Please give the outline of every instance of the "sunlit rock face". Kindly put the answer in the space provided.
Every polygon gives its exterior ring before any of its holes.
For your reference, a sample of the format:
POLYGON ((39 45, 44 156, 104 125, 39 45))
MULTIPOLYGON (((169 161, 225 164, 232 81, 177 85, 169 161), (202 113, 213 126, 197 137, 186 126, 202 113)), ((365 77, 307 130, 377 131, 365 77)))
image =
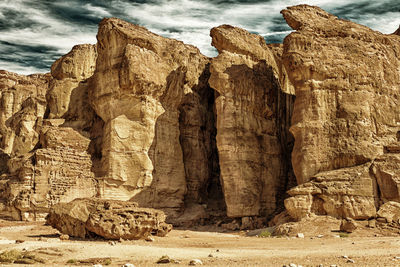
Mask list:
POLYGON ((91 96, 92 104, 97 113, 105 121, 102 148, 102 173, 104 177, 103 197, 137 201, 142 205, 165 209, 171 216, 175 216, 184 210, 184 198, 199 202, 201 192, 208 182, 213 167, 211 163, 213 116, 209 114, 213 107, 209 105, 208 100, 213 101, 213 91, 207 85, 207 71, 209 59, 201 54, 198 49, 178 41, 161 37, 150 32, 144 28, 116 19, 105 19, 100 23, 98 37, 98 58, 95 73, 92 80, 91 96))
POLYGON ((284 41, 283 62, 291 82, 295 86, 296 99, 293 113, 291 131, 296 139, 292 155, 292 163, 298 184, 302 184, 299 188, 288 191, 293 197, 286 201, 286 207, 292 214, 296 214, 299 206, 320 213, 341 217, 366 218, 374 216, 381 201, 397 198, 396 188, 397 156, 387 154, 399 152, 395 149, 399 144, 398 133, 400 129, 399 101, 400 63, 398 56, 400 52, 400 37, 393 35, 385 35, 349 21, 341 20, 317 7, 302 5, 282 10, 283 17, 295 31, 286 37, 284 41))
POLYGON ((222 182, 227 209, 228 216, 235 217, 267 215, 272 213, 276 208, 278 195, 288 179, 288 175, 291 171, 284 162, 287 129, 290 123, 290 115, 294 99, 292 95, 284 93, 282 84, 279 79, 281 70, 278 66, 273 53, 268 47, 262 37, 249 33, 244 30, 226 25, 211 29, 212 43, 219 52, 218 57, 212 59, 210 84, 220 94, 216 99, 217 127, 217 143, 222 182))

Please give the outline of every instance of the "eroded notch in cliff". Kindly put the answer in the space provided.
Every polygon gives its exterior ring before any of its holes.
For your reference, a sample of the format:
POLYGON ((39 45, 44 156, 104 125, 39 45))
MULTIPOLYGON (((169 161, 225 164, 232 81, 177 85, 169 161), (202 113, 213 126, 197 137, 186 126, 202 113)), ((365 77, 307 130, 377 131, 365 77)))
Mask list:
POLYGON ((182 148, 187 188, 187 192, 185 196, 185 207, 195 213, 201 214, 205 210, 207 210, 207 215, 216 216, 224 216, 226 212, 224 197, 220 181, 220 171, 217 147, 216 144, 216 125, 215 96, 216 92, 209 86, 208 81, 210 74, 208 64, 199 79, 199 83, 192 89, 192 92, 185 95, 179 108, 180 114, 179 116, 180 142, 182 148))

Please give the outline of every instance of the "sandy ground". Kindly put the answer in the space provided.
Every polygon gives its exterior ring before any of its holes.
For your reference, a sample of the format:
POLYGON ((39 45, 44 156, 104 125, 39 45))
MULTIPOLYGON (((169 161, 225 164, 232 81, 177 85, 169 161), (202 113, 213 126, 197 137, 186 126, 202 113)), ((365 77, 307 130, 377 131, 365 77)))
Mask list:
POLYGON ((66 262, 92 258, 112 257, 111 266, 121 266, 126 263, 133 263, 136 267, 143 266, 153 266, 178 265, 173 263, 167 264, 155 264, 163 254, 180 261, 179 265, 188 265, 191 259, 200 259, 205 266, 282 266, 286 264, 293 263, 304 266, 329 266, 334 264, 338 266, 400 266, 400 240, 398 236, 391 237, 359 236, 351 234, 347 237, 338 237, 338 233, 334 232, 319 237, 305 234, 305 238, 285 237, 274 237, 262 238, 255 236, 250 236, 245 232, 221 233, 215 232, 185 230, 174 230, 166 237, 155 237, 154 242, 147 242, 143 240, 117 242, 113 244, 107 241, 99 240, 74 240, 60 241, 58 232, 43 223, 29 223, 0 221, 0 250, 18 249, 31 251, 40 257, 46 259, 46 264, 34 266, 77 266, 66 262), (343 256, 347 256, 355 261, 355 263, 348 263, 343 256), (16 240, 24 240, 24 243, 16 243, 16 240))

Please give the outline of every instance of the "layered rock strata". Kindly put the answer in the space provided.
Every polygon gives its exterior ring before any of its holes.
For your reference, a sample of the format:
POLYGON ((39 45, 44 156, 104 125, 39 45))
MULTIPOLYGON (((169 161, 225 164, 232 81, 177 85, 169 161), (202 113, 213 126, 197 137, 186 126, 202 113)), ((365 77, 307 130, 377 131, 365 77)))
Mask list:
POLYGON ((30 220, 42 220, 51 206, 59 202, 68 202, 78 197, 92 197, 98 195, 98 184, 92 171, 93 164, 92 155, 88 153, 92 142, 90 138, 96 115, 88 104, 87 80, 92 75, 96 58, 96 48, 92 45, 80 45, 74 47, 70 53, 53 63, 51 75, 40 75, 20 76, 5 72, 2 81, 5 86, 3 97, 11 107, 3 110, 2 120, 6 126, 2 127, 3 141, 2 148, 9 156, 8 162, 2 163, 7 165, 8 174, 3 175, 1 198, 10 214, 15 219, 30 220), (12 100, 6 98, 12 96, 12 100))

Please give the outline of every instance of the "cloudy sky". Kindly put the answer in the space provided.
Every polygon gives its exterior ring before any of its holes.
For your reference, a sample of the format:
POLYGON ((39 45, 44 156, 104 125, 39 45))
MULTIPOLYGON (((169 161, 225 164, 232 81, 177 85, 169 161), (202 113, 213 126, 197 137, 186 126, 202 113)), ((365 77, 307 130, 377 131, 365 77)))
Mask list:
POLYGON ((280 42, 290 31, 279 12, 287 6, 305 3, 318 6, 342 18, 349 19, 384 33, 392 33, 397 29, 400 23, 400 0, 380 0, 376 1, 366 0, 268 0, 264 1, 250 0, 178 0, 174 1, 162 0, 67 0, 0 0, 0 68, 24 74, 39 72, 48 72, 51 65, 57 58, 66 53, 76 44, 89 43, 96 43, 97 24, 104 17, 118 17, 133 23, 142 25, 154 32, 167 37, 175 38, 196 46, 206 55, 212 56, 216 53, 210 44, 209 30, 216 25, 227 24, 242 27, 252 32, 260 34, 269 42, 280 42))

